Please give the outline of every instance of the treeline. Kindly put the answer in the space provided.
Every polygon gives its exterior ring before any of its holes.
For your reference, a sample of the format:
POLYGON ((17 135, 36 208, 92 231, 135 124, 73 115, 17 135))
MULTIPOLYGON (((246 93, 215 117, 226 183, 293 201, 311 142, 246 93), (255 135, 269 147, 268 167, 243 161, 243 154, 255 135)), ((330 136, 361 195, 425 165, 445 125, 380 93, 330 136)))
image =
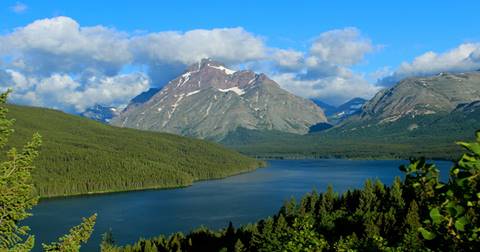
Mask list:
POLYGON ((410 165, 399 168, 406 174, 404 179, 397 178, 391 186, 387 186, 379 181, 366 181, 364 188, 346 192, 340 195, 334 192, 331 186, 325 193, 312 192, 306 195, 298 202, 293 200, 286 202, 276 215, 236 229, 231 224, 221 231, 213 231, 206 228, 200 228, 188 234, 176 233, 172 235, 140 240, 134 244, 121 247, 115 246, 114 237, 111 233, 105 235, 101 247, 103 251, 294 251, 477 251, 480 246, 480 131, 475 143, 459 143, 468 150, 451 169, 448 182, 440 181, 439 171, 434 164, 427 163, 424 159, 412 160, 410 165))
POLYGON ((11 105, 7 105, 9 112, 8 117, 17 119, 14 125, 15 133, 10 140, 9 146, 19 147, 28 140, 35 131, 41 134, 44 140, 39 158, 35 162, 36 168, 33 172, 33 179, 38 195, 45 197, 154 188, 162 188, 186 186, 197 180, 219 178, 255 169, 264 163, 248 158, 214 143, 167 134, 156 133, 108 126, 77 116, 70 115, 54 110, 11 105))
POLYGON ((459 140, 467 141, 471 140, 471 132, 475 131, 480 124, 480 109, 469 113, 453 112, 449 114, 436 114, 402 118, 394 123, 382 123, 378 121, 364 122, 350 122, 342 126, 332 128, 325 131, 312 133, 300 136, 295 134, 275 131, 260 131, 241 128, 230 134, 220 142, 247 155, 262 158, 350 158, 373 159, 407 159, 413 157, 420 158, 453 160, 461 154, 462 149, 453 143, 459 140))

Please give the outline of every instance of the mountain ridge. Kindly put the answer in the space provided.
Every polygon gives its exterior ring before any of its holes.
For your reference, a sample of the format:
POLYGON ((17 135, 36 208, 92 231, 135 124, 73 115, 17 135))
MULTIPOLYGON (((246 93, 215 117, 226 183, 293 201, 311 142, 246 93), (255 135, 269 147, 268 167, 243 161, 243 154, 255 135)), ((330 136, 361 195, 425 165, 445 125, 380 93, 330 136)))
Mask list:
POLYGON ((262 73, 258 74, 248 70, 235 71, 216 61, 209 59, 204 59, 199 62, 188 67, 184 73, 171 81, 163 88, 144 103, 130 105, 117 117, 112 120, 112 125, 148 130, 161 131, 207 139, 219 140, 227 134, 239 127, 254 129, 270 129, 302 134, 307 133, 310 126, 327 120, 322 110, 309 100, 294 95, 284 90, 275 82, 262 73))

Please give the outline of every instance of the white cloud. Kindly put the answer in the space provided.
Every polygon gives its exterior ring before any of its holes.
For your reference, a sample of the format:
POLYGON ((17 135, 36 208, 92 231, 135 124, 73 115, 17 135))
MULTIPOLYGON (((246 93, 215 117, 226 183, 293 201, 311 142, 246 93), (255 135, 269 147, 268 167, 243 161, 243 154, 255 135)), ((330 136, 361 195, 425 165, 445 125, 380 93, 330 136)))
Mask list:
POLYGON ((197 62, 202 59, 209 57, 228 64, 233 64, 240 63, 251 60, 256 60, 265 57, 265 47, 262 39, 249 33, 242 28, 225 28, 221 29, 203 30, 201 29, 184 32, 165 32, 151 33, 144 36, 134 37, 131 44, 132 50, 136 56, 136 60, 143 63, 152 61, 161 62, 170 62, 187 64, 191 64, 197 62))
POLYGON ((2 89, 13 88, 12 99, 18 102, 31 105, 48 107, 61 109, 72 112, 80 112, 96 104, 111 105, 121 106, 132 97, 132 94, 138 94, 148 89, 150 83, 148 77, 141 73, 121 74, 114 76, 91 76, 87 79, 83 80, 77 80, 66 74, 52 74, 51 76, 43 78, 30 78, 25 76, 18 72, 11 70, 5 70, 0 77, 0 81, 9 84, 2 86, 2 89))
POLYGON ((184 32, 128 33, 100 25, 96 26, 84 27, 71 18, 61 16, 52 18, 38 20, 0 36, 0 79, 2 87, 13 87, 15 92, 11 97, 17 102, 28 104, 58 108, 69 111, 80 111, 96 103, 107 105, 118 105, 125 104, 132 98, 152 85, 161 86, 184 70, 186 66, 207 57, 232 65, 240 64, 253 66, 268 65, 267 74, 271 75, 284 87, 296 94, 306 97, 319 97, 333 103, 338 103, 357 96, 368 97, 378 88, 369 83, 360 75, 353 72, 349 67, 362 61, 365 54, 372 52, 376 47, 354 27, 330 31, 321 34, 313 41, 310 49, 305 52, 266 46, 264 39, 241 28, 198 29, 184 32), (133 72, 133 69, 146 72, 133 72))
POLYGON ((298 79, 296 75, 291 73, 283 73, 272 77, 277 82, 284 88, 298 95, 309 98, 318 98, 325 102, 334 105, 339 105, 353 98, 358 97, 370 99, 376 92, 380 91, 380 87, 373 85, 364 79, 362 75, 353 74, 349 76, 333 76, 319 79, 307 80, 298 79))
POLYGON ((18 14, 25 12, 28 8, 29 7, 25 4, 20 2, 16 2, 15 5, 11 6, 10 9, 14 12, 18 14))
POLYGON ((280 71, 285 72, 296 72, 300 70, 304 67, 305 61, 305 57, 303 52, 296 51, 291 49, 287 50, 283 49, 278 49, 276 50, 275 50, 272 56, 272 60, 276 63, 277 69, 278 67, 280 71))
POLYGON ((135 63, 149 66, 150 75, 155 83, 163 84, 183 71, 187 65, 195 63, 204 58, 212 58, 229 65, 243 63, 264 58, 267 50, 262 39, 246 31, 242 28, 225 28, 219 29, 205 30, 201 29, 184 32, 164 32, 152 33, 141 36, 136 36, 131 39, 130 48, 135 57, 135 63))
POLYGON ((126 34, 117 31, 103 26, 86 27, 82 27, 74 20, 68 17, 54 17, 56 18, 38 20, 24 27, 18 28, 13 32, 4 36, 0 37, 0 52, 7 52, 13 57, 12 62, 13 66, 23 71, 43 75, 48 75, 54 72, 68 73, 81 71, 87 68, 98 69, 113 74, 131 61, 131 54, 128 48, 128 40, 126 34))
POLYGON ((352 65, 361 61, 364 57, 364 55, 373 51, 374 47, 369 39, 361 35, 360 31, 356 28, 350 27, 348 28, 333 30, 322 33, 313 43, 310 49, 310 54, 316 57, 321 61, 341 65, 352 65))
POLYGON ((369 39, 362 35, 358 29, 354 28, 345 28, 336 30, 328 31, 321 34, 314 40, 307 54, 292 50, 276 50, 271 58, 274 61, 277 72, 273 77, 282 87, 296 94, 304 97, 319 98, 329 103, 337 105, 355 97, 369 98, 375 94, 379 89, 379 87, 370 83, 361 75, 355 73, 348 67, 361 62, 366 54, 374 51, 378 46, 373 45, 369 39))
POLYGON ((431 51, 425 53, 417 57, 411 62, 403 62, 398 69, 396 69, 392 75, 385 78, 380 82, 390 84, 396 82, 404 78, 414 76, 425 76, 443 72, 459 72, 476 70, 480 69, 480 43, 465 43, 444 53, 438 53, 431 51))

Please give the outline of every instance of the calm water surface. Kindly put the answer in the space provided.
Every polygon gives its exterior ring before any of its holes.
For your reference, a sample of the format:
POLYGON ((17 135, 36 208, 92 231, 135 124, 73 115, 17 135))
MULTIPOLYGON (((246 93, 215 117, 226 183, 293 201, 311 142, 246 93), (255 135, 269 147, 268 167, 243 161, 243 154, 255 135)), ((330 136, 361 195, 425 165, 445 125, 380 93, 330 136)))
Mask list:
MULTIPOLYGON (((407 161, 395 160, 382 161, 362 160, 275 160, 269 162, 269 167, 256 170, 256 171, 223 179, 199 182, 190 187, 178 189, 142 191, 44 200, 32 210, 34 215, 26 221, 36 236, 36 251, 39 251, 41 242, 49 242, 67 232, 70 227, 79 223, 82 216, 88 216, 94 213, 98 213, 95 230, 88 245, 82 247, 84 251, 97 251, 102 234, 111 228, 115 239, 118 244, 132 243, 140 237, 150 237, 180 231, 186 232, 201 225, 216 229, 225 227, 231 220, 235 226, 255 221, 275 213, 286 199, 293 197, 299 198, 314 188, 323 192, 330 183, 339 192, 349 189, 362 187, 366 178, 378 178, 389 185, 396 176, 402 175, 398 169, 399 165, 408 163, 407 161)), ((436 161, 443 175, 446 176, 452 163, 436 161)))

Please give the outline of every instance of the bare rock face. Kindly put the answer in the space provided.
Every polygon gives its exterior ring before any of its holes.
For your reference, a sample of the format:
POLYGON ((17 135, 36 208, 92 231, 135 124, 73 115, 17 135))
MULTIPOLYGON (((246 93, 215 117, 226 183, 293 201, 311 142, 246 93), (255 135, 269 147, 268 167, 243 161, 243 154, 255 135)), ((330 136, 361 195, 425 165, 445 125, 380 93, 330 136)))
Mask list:
POLYGON ((275 82, 263 74, 257 74, 251 71, 235 71, 227 68, 222 64, 209 59, 205 59, 198 63, 191 65, 184 74, 171 81, 161 90, 142 103, 136 103, 129 106, 111 121, 113 125, 147 130, 167 132, 207 139, 220 140, 228 133, 234 131, 240 127, 249 129, 266 130, 276 130, 286 132, 302 134, 307 133, 312 125, 327 121, 323 111, 311 101, 294 95, 284 90, 275 82))
POLYGON ((391 88, 379 92, 368 102, 364 105, 359 120, 365 120, 376 119, 383 123, 393 122, 403 117, 409 116, 414 117, 420 115, 426 115, 440 113, 447 113, 451 112, 461 104, 468 103, 480 100, 480 72, 459 73, 461 74, 442 73, 432 77, 422 78, 417 77, 403 80, 391 88))

